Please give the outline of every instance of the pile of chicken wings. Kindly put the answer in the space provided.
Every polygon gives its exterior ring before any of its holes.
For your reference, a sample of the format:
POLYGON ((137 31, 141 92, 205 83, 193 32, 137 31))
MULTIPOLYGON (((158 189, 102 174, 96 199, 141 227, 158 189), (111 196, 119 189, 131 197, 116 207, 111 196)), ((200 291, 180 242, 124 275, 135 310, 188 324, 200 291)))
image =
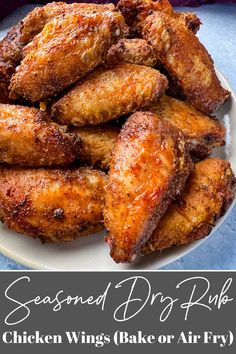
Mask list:
POLYGON ((0 220, 10 228, 20 233, 49 242, 62 242, 72 240, 105 228, 108 232, 104 240, 110 245, 110 253, 115 262, 132 262, 137 255, 160 251, 171 247, 185 244, 209 235, 217 219, 224 214, 234 197, 235 177, 228 161, 210 157, 213 149, 225 145, 225 127, 212 115, 228 98, 231 94, 223 88, 215 72, 213 60, 196 35, 201 23, 194 13, 176 13, 167 0, 121 0, 116 7, 112 4, 93 4, 53 2, 33 10, 0 41, 0 220))

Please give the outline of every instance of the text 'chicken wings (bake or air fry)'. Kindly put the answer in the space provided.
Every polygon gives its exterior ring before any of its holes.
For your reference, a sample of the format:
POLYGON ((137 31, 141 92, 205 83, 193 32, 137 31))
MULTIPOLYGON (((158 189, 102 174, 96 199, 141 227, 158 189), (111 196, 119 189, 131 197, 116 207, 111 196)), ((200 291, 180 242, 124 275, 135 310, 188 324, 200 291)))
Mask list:
POLYGON ((129 262, 133 261, 137 253, 150 236, 174 197, 181 192, 192 166, 183 136, 168 122, 149 112, 137 112, 130 117, 123 127, 116 143, 110 166, 109 179, 106 190, 105 225, 108 231, 107 240, 111 249, 111 255, 116 262, 129 262))
POLYGON ((208 156, 212 153, 212 149, 218 147, 225 145, 225 133, 226 131, 223 125, 217 120, 197 110, 190 104, 186 102, 166 96, 163 96, 159 101, 151 105, 148 109, 166 119, 183 133, 190 145, 190 153, 199 158, 203 158, 208 156))
POLYGON ((104 200, 104 189, 106 182, 106 175, 101 172, 87 168, 75 169, 34 169, 12 168, 0 168, 0 218, 7 226, 16 231, 30 236, 39 238, 44 242, 60 242, 69 241, 74 239, 100 230, 102 227, 104 200))
POLYGON ((77 159, 81 150, 81 143, 78 136, 68 132, 67 127, 60 126, 50 120, 47 114, 38 109, 22 106, 6 104, 0 104, 0 162, 20 166, 39 166, 68 165, 77 159))
POLYGON ((15 73, 11 79, 10 90, 10 99, 16 99, 21 98, 33 102, 37 102, 55 95, 82 77, 102 62, 110 46, 120 38, 126 29, 123 16, 119 13, 114 11, 104 11, 92 13, 69 13, 59 16, 47 23, 43 29, 23 50, 23 59, 17 68, 15 73))
POLYGON ((117 118, 125 114, 131 113, 148 105, 163 95, 167 86, 167 79, 155 69, 149 67, 132 64, 121 64, 113 68, 107 69, 101 67, 97 69, 74 87, 63 97, 52 106, 52 117, 61 124, 70 124, 79 126, 83 126, 88 124, 95 125, 117 118))
POLYGON ((215 224, 216 220, 224 214, 233 200, 234 195, 235 177, 228 162, 217 158, 211 158, 198 162, 195 167, 188 180, 181 198, 171 205, 147 243, 143 248, 143 253, 149 253, 162 250, 170 247, 183 245, 202 238, 208 235, 211 231, 215 224))

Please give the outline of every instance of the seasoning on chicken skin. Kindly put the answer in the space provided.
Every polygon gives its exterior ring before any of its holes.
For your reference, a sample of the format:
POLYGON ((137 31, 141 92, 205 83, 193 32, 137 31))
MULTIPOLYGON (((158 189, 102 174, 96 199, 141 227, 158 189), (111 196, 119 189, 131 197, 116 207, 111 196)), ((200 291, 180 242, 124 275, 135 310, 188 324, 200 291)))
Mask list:
POLYGON ((234 196, 234 187, 236 180, 228 162, 217 158, 209 158, 199 162, 195 165, 195 169, 188 180, 183 193, 180 199, 170 206, 165 215, 161 220, 156 229, 147 243, 142 250, 144 254, 162 250, 170 247, 183 245, 202 238, 208 235, 214 226, 216 220, 224 214, 233 200, 234 196))
POLYGON ((110 164, 111 156, 113 150, 120 131, 119 127, 111 125, 105 124, 100 124, 102 125, 94 126, 82 127, 73 129, 72 132, 78 136, 82 144, 81 151, 79 155, 79 160, 84 161, 90 164, 96 168, 108 169, 110 164))
POLYGON ((120 0, 117 6, 122 13, 126 20, 127 24, 133 27, 133 32, 139 32, 139 22, 145 20, 147 16, 156 11, 159 11, 167 14, 179 21, 195 34, 200 28, 201 23, 200 19, 195 15, 197 14, 189 12, 187 13, 179 12, 175 12, 172 6, 168 0, 160 0, 156 1, 150 0, 120 0))
POLYGON ((212 149, 218 147, 223 146, 225 143, 224 136, 225 138, 225 128, 218 120, 206 115, 203 113, 197 110, 190 104, 186 102, 166 96, 163 96, 159 101, 151 105, 148 109, 153 112, 166 119, 177 128, 180 129, 183 134, 190 144, 190 153, 199 158, 203 158, 208 156, 212 153, 212 149))
POLYGON ((63 97, 53 104, 51 112, 53 118, 62 124, 82 126, 87 125, 96 125, 119 117, 122 115, 131 113, 148 105, 163 95, 167 86, 167 79, 155 69, 149 67, 123 63, 113 68, 107 69, 100 67, 81 81, 63 97))
POLYGON ((64 2, 53 2, 49 3, 42 7, 37 7, 26 16, 23 20, 22 31, 21 29, 22 35, 22 39, 25 43, 29 43, 33 38, 36 35, 41 32, 45 25, 50 21, 56 17, 62 15, 70 13, 92 12, 111 11, 115 11, 115 7, 113 3, 107 4, 102 4, 76 3, 68 4, 64 2))
POLYGON ((0 41, 0 103, 9 103, 10 101, 9 96, 9 92, 8 88, 10 81, 10 79, 15 70, 15 67, 19 62, 21 58, 22 47, 20 30, 22 25, 18 24, 10 29, 6 36, 0 41))
POLYGON ((110 246, 112 258, 117 262, 132 262, 139 251, 149 238, 171 202, 182 190, 191 169, 192 164, 185 141, 180 132, 165 120, 150 112, 135 112, 128 120, 122 129, 115 146, 110 167, 108 185, 106 189, 106 204, 104 212, 105 224, 108 231, 107 240, 110 246))
POLYGON ((50 120, 47 114, 38 109, 21 106, 5 104, 0 104, 0 163, 4 163, 21 166, 40 166, 63 165, 68 165, 77 159, 81 149, 81 143, 78 137, 67 132, 67 127, 60 126, 50 120))
POLYGON ((123 62, 148 66, 153 67, 158 63, 156 56, 151 46, 144 40, 139 38, 129 39, 123 38, 118 41, 118 43, 113 45, 109 50, 106 57, 105 62, 105 66, 111 66, 116 65, 123 62))
POLYGON ((69 4, 61 2, 53 2, 41 7, 37 7, 32 11, 21 21, 17 25, 10 29, 6 36, 0 41, 0 103, 6 103, 10 102, 8 89, 11 77, 15 71, 16 66, 19 65, 22 58, 23 47, 31 41, 34 37, 36 35, 41 32, 46 23, 59 15, 67 13, 77 13, 91 11, 114 11, 116 7, 112 4, 99 5, 95 4, 85 4, 79 3, 69 4))
POLYGON ((0 218, 9 228, 32 237, 39 238, 44 242, 60 242, 69 241, 96 231, 102 229, 102 222, 103 218, 102 214, 104 203, 104 189, 106 182, 106 175, 99 171, 84 168, 78 169, 35 169, 13 168, 0 168, 0 218))
POLYGON ((214 69, 214 63, 206 49, 200 42, 197 37, 182 24, 174 18, 165 13, 155 12, 142 21, 142 35, 155 50, 159 59, 171 76, 175 77, 187 100, 196 108, 208 114, 212 113, 220 107, 229 96, 229 92, 222 87, 214 69))
POLYGON ((16 99, 21 98, 33 102, 38 102, 42 100, 53 96, 84 76, 98 65, 102 63, 109 48, 115 42, 121 37, 126 29, 123 16, 117 12, 91 12, 76 14, 70 13, 56 17, 55 19, 47 23, 43 29, 23 50, 23 59, 11 79, 10 90, 10 99, 16 99))

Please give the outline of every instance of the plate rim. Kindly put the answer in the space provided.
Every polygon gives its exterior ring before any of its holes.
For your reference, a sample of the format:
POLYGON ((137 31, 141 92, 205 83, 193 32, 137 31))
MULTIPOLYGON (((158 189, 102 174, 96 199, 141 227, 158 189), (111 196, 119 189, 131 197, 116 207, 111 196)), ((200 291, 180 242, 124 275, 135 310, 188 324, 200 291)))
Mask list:
MULTIPOLYGON (((203 244, 207 240, 214 235, 217 230, 226 220, 234 207, 236 203, 236 194, 232 203, 226 213, 226 214, 221 217, 214 228, 208 236, 200 240, 195 241, 187 245, 182 246, 170 249, 166 251, 168 253, 162 261, 160 257, 155 261, 151 262, 151 266, 147 268, 143 269, 138 267, 136 268, 134 264, 132 269, 112 269, 104 270, 97 269, 90 270, 92 269, 84 270, 86 269, 75 268, 74 271, 97 271, 95 272, 106 271, 140 271, 138 270, 146 271, 159 270, 163 267, 175 261, 180 258, 185 256, 203 244)), ((5 248, 0 242, 0 253, 5 256, 19 264, 24 266, 30 268, 35 271, 39 270, 42 271, 73 271, 72 269, 61 268, 56 268, 49 266, 43 262, 40 263, 24 256, 16 253, 11 249, 5 248)), ((216 68, 214 68, 223 86, 230 89, 232 102, 236 107, 236 96, 227 78, 223 75, 221 71, 216 68)))

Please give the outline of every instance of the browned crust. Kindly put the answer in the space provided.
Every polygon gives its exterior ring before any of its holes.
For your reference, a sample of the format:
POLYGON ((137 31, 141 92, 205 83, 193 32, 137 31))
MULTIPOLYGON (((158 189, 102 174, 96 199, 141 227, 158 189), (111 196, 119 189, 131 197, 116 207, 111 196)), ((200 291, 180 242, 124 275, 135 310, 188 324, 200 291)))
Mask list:
POLYGON ((82 145, 81 150, 79 154, 79 160, 91 165, 96 168, 108 169, 110 164, 111 158, 112 153, 121 128, 112 125, 106 124, 102 124, 97 126, 90 126, 78 128, 70 129, 81 141, 82 145))
POLYGON ((10 81, 10 79, 15 70, 16 65, 18 64, 21 58, 22 48, 23 45, 21 39, 21 23, 17 24, 17 25, 10 29, 6 36, 0 42, 0 103, 6 103, 10 102, 9 96, 9 92, 8 88, 10 81))
POLYGON ((102 214, 104 202, 104 189, 106 182, 106 176, 101 172, 89 169, 47 169, 0 168, 0 213, 1 219, 7 226, 15 231, 35 238, 39 238, 44 242, 63 242, 72 240, 99 230, 102 228, 102 214))
POLYGON ((81 148, 81 143, 78 137, 72 133, 68 133, 67 127, 60 126, 50 120, 47 114, 35 108, 31 108, 17 105, 0 104, 0 162, 12 165, 25 166, 41 166, 68 165, 78 158, 81 148))
POLYGON ((122 115, 131 113, 145 107, 163 95, 167 86, 167 79, 159 71, 149 67, 132 64, 124 63, 111 68, 107 69, 101 67, 97 68, 95 71, 88 75, 59 100, 52 105, 51 114, 54 119, 62 124, 71 124, 76 126, 95 125, 118 118, 122 115))
POLYGON ((195 165, 195 169, 188 180, 181 198, 176 201, 167 211, 149 240, 142 250, 145 254, 176 246, 184 245, 207 236, 211 231, 219 217, 223 216, 232 202, 234 197, 234 189, 236 180, 230 166, 229 162, 216 158, 209 158, 200 162, 195 165))
POLYGON ((160 100, 149 107, 149 110, 160 115, 160 116, 169 121, 177 128, 181 130, 185 137, 189 142, 191 154, 198 158, 204 158, 208 156, 212 153, 212 149, 225 145, 225 134, 226 130, 220 121, 197 110, 189 103, 165 95, 160 100))
POLYGON ((119 39, 123 35, 126 30, 123 16, 117 12, 111 11, 68 13, 61 15, 50 21, 45 25, 43 29, 23 50, 23 59, 11 79, 10 88, 10 97, 12 100, 21 98, 33 102, 37 102, 55 95, 84 76, 98 65, 102 63, 109 47, 119 39))
POLYGON ((132 262, 137 253, 150 236, 173 198, 181 192, 192 165, 185 142, 181 134, 168 122, 149 112, 135 112, 128 120, 122 129, 117 141, 110 166, 109 181, 106 192, 105 224, 108 230, 107 240, 111 249, 111 255, 116 262, 132 262))
POLYGON ((142 32, 143 38, 147 40, 153 47, 163 65, 173 78, 175 77, 185 96, 190 103, 196 108, 208 114, 212 113, 220 107, 225 101, 229 97, 230 93, 222 87, 214 69, 214 64, 212 59, 204 46, 200 42, 196 36, 178 21, 165 13, 156 12, 146 18, 142 25, 142 32))
POLYGON ((168 0, 161 0, 157 1, 149 0, 120 0, 117 6, 122 13, 126 20, 127 24, 133 27, 133 32, 137 32, 139 27, 138 23, 144 20, 153 12, 162 12, 167 14, 171 16, 176 19, 183 24, 190 30, 195 34, 199 30, 201 23, 200 19, 196 15, 195 13, 187 12, 189 13, 178 12, 174 12, 173 8, 168 0))
POLYGON ((157 64, 158 61, 154 52, 151 46, 145 40, 137 38, 131 39, 121 38, 118 43, 113 45, 109 50, 106 57, 104 65, 109 66, 113 66, 119 64, 123 62, 148 66, 153 67, 157 64))
POLYGON ((0 103, 8 103, 10 102, 8 89, 11 77, 15 71, 16 66, 20 63, 22 56, 24 46, 30 42, 39 33, 40 33, 46 24, 48 22, 57 16, 68 13, 99 11, 114 11, 116 7, 112 4, 99 5, 95 4, 80 4, 76 3, 72 4, 68 4, 63 2, 53 2, 41 7, 37 7, 32 11, 21 21, 17 25, 10 29, 6 36, 0 42, 0 103))

